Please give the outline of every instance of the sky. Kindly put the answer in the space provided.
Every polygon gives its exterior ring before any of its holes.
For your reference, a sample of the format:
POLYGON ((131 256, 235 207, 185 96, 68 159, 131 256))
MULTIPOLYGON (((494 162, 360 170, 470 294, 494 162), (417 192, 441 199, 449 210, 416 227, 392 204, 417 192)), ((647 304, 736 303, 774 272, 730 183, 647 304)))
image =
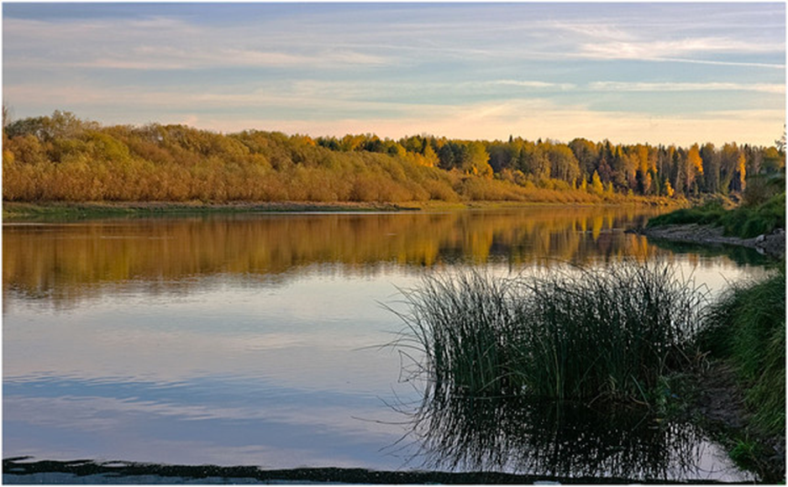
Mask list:
POLYGON ((250 129, 319 136, 371 133, 390 138, 424 134, 472 140, 506 140, 510 136, 567 142, 577 137, 619 143, 679 144, 735 142, 769 146, 784 133, 786 113, 786 3, 234 3, 3 3, 3 99, 14 119, 51 114, 59 109, 105 124, 177 123, 227 133, 250 129))

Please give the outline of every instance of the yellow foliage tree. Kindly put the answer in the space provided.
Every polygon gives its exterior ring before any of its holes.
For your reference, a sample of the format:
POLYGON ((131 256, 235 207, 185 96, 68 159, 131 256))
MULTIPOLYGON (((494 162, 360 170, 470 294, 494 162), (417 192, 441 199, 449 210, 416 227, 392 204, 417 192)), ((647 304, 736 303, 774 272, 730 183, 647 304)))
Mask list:
POLYGON ((597 171, 594 171, 593 176, 592 174, 591 193, 600 196, 604 195, 604 188, 600 178, 597 171))

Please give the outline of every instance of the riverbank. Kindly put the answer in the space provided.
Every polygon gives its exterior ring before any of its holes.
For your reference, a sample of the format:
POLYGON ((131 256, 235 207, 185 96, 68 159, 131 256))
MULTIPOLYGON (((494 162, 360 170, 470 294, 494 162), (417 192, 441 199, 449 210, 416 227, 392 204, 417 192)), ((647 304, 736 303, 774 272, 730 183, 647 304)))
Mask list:
POLYGON ((724 445, 732 460, 757 474, 765 483, 783 483, 785 478, 784 389, 784 338, 785 288, 784 273, 775 273, 762 282, 734 284, 713 303, 705 304, 702 290, 689 281, 681 281, 671 268, 623 264, 600 271, 584 270, 579 276, 555 272, 544 278, 532 278, 515 285, 477 274, 446 280, 426 280, 422 288, 405 295, 409 305, 408 346, 423 350, 428 362, 418 364, 435 386, 437 397, 470 394, 474 397, 532 395, 543 399, 585 401, 644 406, 665 418, 686 415, 701 424, 711 424, 715 440, 724 445))
POLYGON ((300 202, 294 201, 264 202, 205 203, 200 201, 186 202, 86 202, 82 203, 66 202, 45 202, 37 203, 3 202, 2 216, 4 221, 22 221, 52 219, 61 220, 119 217, 147 217, 156 216, 225 213, 285 213, 308 212, 391 212, 414 211, 438 211, 468 209, 518 208, 540 206, 586 207, 593 206, 628 206, 665 207, 682 205, 683 201, 679 200, 673 202, 661 198, 650 200, 641 199, 617 203, 567 203, 492 201, 452 202, 437 201, 393 203, 345 202, 300 202))
POLYGON ((722 360, 713 360, 707 367, 691 376, 689 380, 693 397, 687 413, 696 417, 712 435, 714 439, 724 446, 732 460, 741 467, 757 473, 764 483, 785 483, 786 438, 784 434, 768 434, 751 427, 753 414, 746 405, 746 392, 737 379, 734 367, 722 360))
POLYGON ((777 259, 785 258, 785 229, 778 228, 768 234, 763 234, 753 238, 743 238, 724 235, 724 227, 691 223, 688 224, 675 224, 634 229, 628 231, 630 232, 656 239, 661 239, 673 242, 688 243, 703 245, 730 245, 751 248, 777 259))
POLYGON ((645 482, 641 480, 621 478, 604 478, 585 476, 570 477, 477 471, 471 472, 454 472, 405 470, 395 471, 381 471, 358 468, 301 468, 286 470, 267 470, 252 466, 227 466, 205 465, 198 466, 153 464, 126 462, 62 461, 33 461, 29 457, 3 459, 3 482, 7 484, 223 484, 406 484, 416 485, 443 484, 456 485, 503 484, 524 485, 541 483, 550 485, 571 484, 621 484, 644 483, 673 484, 708 484, 708 480, 694 480, 645 482))
POLYGON ((217 204, 198 202, 177 203, 173 202, 97 202, 75 203, 65 202, 31 203, 3 202, 3 221, 47 219, 78 219, 112 217, 157 216, 220 213, 262 213, 317 212, 368 212, 417 211, 419 207, 384 203, 357 203, 343 202, 325 203, 303 202, 246 202, 217 204))
POLYGON ((743 195, 743 202, 738 206, 729 208, 717 200, 710 200, 696 206, 681 209, 649 219, 644 228, 638 229, 635 232, 654 238, 671 241, 707 245, 732 245, 752 248, 764 254, 780 259, 785 257, 785 192, 760 193, 748 188, 743 195))

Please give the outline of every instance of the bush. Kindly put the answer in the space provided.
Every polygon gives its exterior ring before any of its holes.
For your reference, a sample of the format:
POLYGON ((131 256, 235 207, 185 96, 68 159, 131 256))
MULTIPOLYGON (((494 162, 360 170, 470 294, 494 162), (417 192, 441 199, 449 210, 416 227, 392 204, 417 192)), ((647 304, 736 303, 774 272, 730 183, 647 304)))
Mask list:
POLYGON ((763 204, 774 196, 785 190, 785 179, 784 174, 781 175, 761 175, 753 176, 747 179, 746 187, 742 195, 742 206, 753 207, 763 204))

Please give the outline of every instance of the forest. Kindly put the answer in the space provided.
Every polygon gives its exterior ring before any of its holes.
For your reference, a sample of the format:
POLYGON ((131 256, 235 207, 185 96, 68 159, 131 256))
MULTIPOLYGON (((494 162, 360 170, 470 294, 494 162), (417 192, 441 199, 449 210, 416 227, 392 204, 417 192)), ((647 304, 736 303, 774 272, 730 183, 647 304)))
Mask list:
POLYGON ((424 134, 394 140, 369 134, 317 138, 254 130, 225 134, 178 125, 105 126, 80 119, 71 112, 56 111, 51 115, 3 122, 3 200, 23 202, 154 201, 222 203, 240 201, 279 201, 350 202, 501 201, 587 203, 691 197, 706 194, 736 195, 744 191, 748 176, 781 173, 785 167, 784 138, 768 148, 728 143, 719 148, 710 143, 688 147, 614 144, 577 138, 567 143, 510 136, 507 141, 458 140, 424 134))

